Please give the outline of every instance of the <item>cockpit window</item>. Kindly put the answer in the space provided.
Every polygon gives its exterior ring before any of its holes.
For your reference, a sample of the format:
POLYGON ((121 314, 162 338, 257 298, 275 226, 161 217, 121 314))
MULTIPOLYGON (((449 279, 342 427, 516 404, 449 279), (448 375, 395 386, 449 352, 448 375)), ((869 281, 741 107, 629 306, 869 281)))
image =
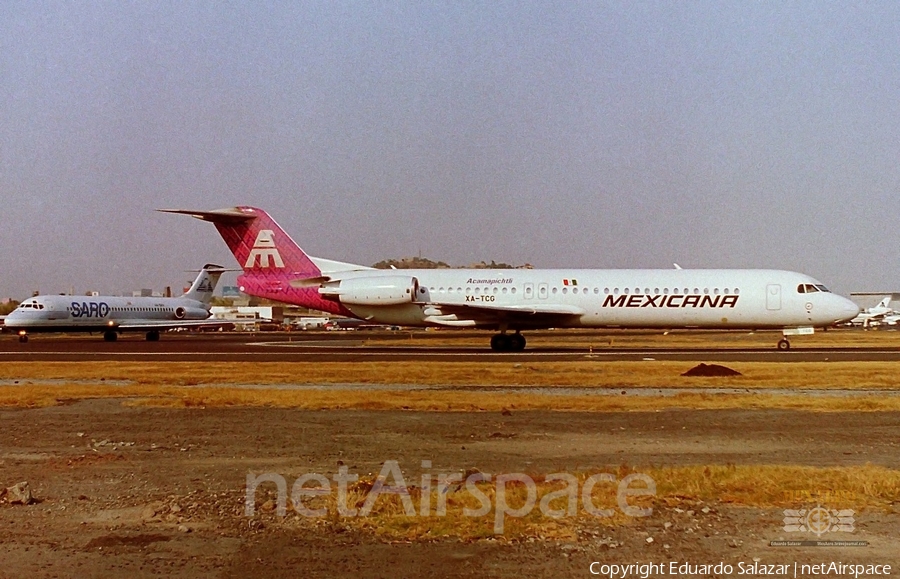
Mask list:
POLYGON ((824 292, 831 293, 829 289, 825 286, 821 284, 816 284, 815 286, 819 291, 824 292))

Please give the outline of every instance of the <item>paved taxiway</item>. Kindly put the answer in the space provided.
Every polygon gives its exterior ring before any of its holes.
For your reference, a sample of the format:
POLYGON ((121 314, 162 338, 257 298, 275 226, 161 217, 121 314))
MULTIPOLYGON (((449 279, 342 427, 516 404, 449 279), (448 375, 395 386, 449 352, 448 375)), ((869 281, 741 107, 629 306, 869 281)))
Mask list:
POLYGON ((164 334, 159 342, 146 342, 140 334, 129 334, 112 343, 104 342, 100 336, 81 335, 77 336, 35 335, 26 343, 20 343, 14 335, 0 336, 0 361, 172 361, 195 362, 228 361, 289 362, 311 361, 324 362, 387 361, 450 361, 475 360, 488 362, 561 361, 629 361, 656 360, 710 362, 745 362, 900 361, 900 348, 845 347, 827 348, 805 348, 797 346, 784 353, 773 348, 629 348, 591 349, 567 346, 529 347, 525 352, 495 353, 486 346, 408 346, 388 333, 320 332, 316 333, 284 333, 164 334))

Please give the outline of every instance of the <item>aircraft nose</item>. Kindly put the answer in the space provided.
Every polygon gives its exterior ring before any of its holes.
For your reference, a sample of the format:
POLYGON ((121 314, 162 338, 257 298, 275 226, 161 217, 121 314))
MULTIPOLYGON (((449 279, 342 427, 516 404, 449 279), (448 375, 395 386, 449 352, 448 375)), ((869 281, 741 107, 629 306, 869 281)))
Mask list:
POLYGON ((841 298, 840 308, 839 313, 841 317, 838 321, 838 323, 851 320, 861 313, 861 308, 856 304, 850 300, 845 298, 841 298))

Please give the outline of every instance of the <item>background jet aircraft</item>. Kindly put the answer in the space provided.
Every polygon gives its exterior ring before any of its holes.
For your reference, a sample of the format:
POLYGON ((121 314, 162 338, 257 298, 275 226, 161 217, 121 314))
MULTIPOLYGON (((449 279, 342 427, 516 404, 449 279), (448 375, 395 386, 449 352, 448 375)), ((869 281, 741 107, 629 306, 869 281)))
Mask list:
POLYGON ((877 324, 882 322, 886 322, 892 325, 896 323, 895 310, 889 306, 892 296, 888 295, 875 306, 866 308, 849 322, 854 325, 860 325, 867 327, 872 324, 877 324))
MULTIPOLYGON (((854 302, 830 292, 823 284, 806 275, 788 271, 764 270, 579 270, 571 269, 537 270, 433 269, 421 270, 382 270, 307 256, 264 210, 242 206, 214 211, 162 210, 168 212, 185 214, 213 223, 245 272, 237 279, 240 290, 248 294, 387 325, 464 327, 500 330, 491 340, 491 348, 498 351, 521 350, 526 346, 522 330, 542 328, 667 328, 780 329, 786 335, 811 333, 817 328, 853 319, 860 311, 854 302)), ((777 344, 781 350, 791 347, 786 337, 777 344)))
POLYGON ((141 297, 43 295, 27 299, 5 318, 4 324, 7 330, 18 333, 21 342, 27 342, 29 332, 102 332, 106 341, 115 341, 119 333, 128 331, 145 332, 147 341, 158 341, 160 331, 177 328, 200 327, 219 327, 230 324, 210 318, 210 303, 216 284, 224 270, 221 266, 206 264, 186 294, 175 298, 141 297))

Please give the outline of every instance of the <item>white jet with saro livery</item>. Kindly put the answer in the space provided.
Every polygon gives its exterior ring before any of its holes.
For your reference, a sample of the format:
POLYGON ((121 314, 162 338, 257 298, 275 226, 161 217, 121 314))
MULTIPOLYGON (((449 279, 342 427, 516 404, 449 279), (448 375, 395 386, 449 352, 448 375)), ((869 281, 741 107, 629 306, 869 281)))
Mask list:
MULTIPOLYGON (((812 333, 816 329, 853 319, 860 309, 848 299, 834 294, 818 281, 802 273, 774 270, 591 270, 587 269, 519 270, 455 269, 384 270, 307 256, 264 210, 242 206, 214 211, 169 210, 161 211, 185 214, 213 223, 244 270, 237 285, 248 294, 386 325, 480 328, 500 331, 490 339, 493 351, 519 351, 526 345, 522 330, 549 328, 640 328, 781 329, 785 336, 812 333)), ((780 350, 791 346, 785 337, 777 343, 780 350)))
POLYGON ((166 298, 156 297, 76 296, 66 295, 41 295, 27 299, 4 319, 5 330, 18 333, 20 342, 28 342, 28 333, 45 332, 101 332, 106 341, 115 341, 121 332, 146 332, 147 341, 158 341, 161 331, 179 328, 220 327, 231 324, 210 318, 210 303, 217 283, 223 272, 228 271, 220 266, 207 264, 201 270, 187 293, 179 297, 166 298))

